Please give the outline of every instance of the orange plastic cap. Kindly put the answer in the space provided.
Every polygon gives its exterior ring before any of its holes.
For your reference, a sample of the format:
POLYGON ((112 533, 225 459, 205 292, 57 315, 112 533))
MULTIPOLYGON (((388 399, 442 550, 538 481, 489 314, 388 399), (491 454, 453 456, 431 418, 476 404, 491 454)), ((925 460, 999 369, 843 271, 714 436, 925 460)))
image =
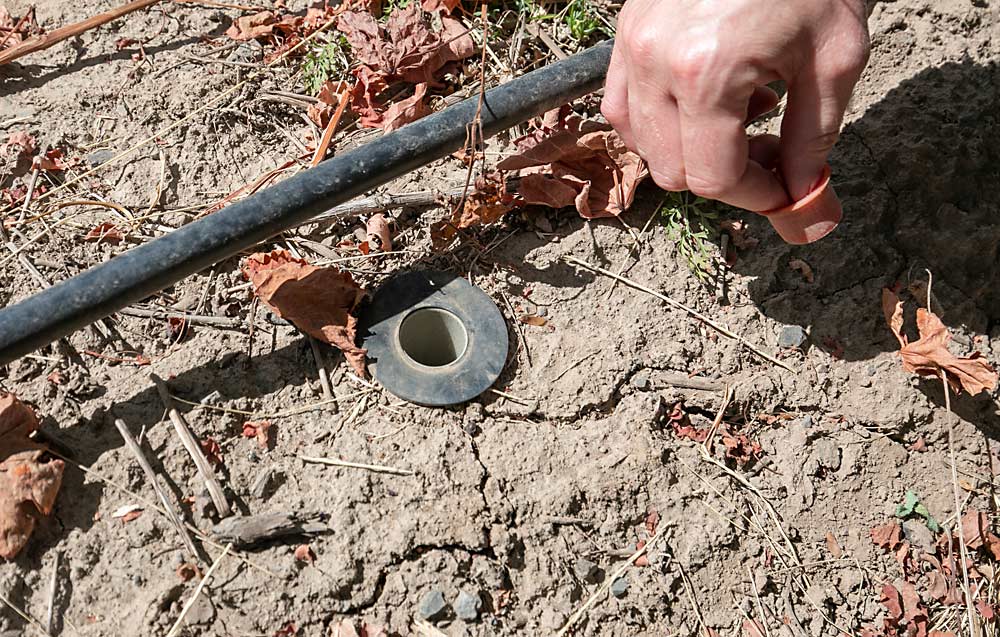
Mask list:
POLYGON ((832 232, 838 225, 842 218, 842 205, 831 183, 831 169, 827 164, 815 189, 802 199, 782 208, 757 213, 768 218, 773 227, 785 242, 796 245, 807 244, 817 241, 832 232))

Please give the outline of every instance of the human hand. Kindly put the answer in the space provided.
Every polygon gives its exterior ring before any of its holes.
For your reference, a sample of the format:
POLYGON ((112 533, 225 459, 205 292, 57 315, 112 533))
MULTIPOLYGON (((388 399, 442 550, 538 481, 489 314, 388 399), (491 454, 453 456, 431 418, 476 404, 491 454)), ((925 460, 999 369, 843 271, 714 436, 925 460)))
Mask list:
POLYGON ((771 211, 806 196, 821 177, 829 152, 835 144, 850 96, 868 59, 869 43, 864 0, 803 0, 780 2, 769 0, 628 0, 619 16, 618 33, 606 83, 602 112, 628 145, 646 160, 656 184, 669 191, 685 190, 752 211, 771 211), (788 103, 781 125, 781 136, 747 137, 745 123, 777 106, 777 95, 764 85, 777 79, 786 81, 788 103))

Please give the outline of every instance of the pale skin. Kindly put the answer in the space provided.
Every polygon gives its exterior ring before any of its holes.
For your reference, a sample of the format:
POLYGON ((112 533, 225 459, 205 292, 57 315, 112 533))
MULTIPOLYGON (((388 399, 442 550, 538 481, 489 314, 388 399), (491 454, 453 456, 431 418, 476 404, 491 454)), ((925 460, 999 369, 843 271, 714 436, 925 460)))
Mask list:
POLYGON ((627 0, 619 16, 617 36, 601 110, 629 146, 647 161, 653 181, 666 190, 691 192, 752 211, 770 211, 808 195, 820 177, 831 149, 837 141, 845 110, 868 59, 869 41, 864 0, 627 0), (748 137, 744 123, 774 108, 779 98, 766 84, 776 80, 786 81, 788 101, 779 136, 748 137))

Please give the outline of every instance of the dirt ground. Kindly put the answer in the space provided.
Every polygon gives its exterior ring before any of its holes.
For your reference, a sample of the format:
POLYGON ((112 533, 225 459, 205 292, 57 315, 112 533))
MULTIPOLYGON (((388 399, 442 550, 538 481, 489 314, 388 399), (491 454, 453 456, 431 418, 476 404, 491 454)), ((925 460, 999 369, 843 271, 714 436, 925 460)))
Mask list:
MULTIPOLYGON (((202 482, 169 422, 149 374, 169 379, 197 435, 218 440, 225 461, 216 471, 238 515, 272 512, 323 513, 329 533, 276 541, 224 558, 188 615, 183 635, 329 635, 343 618, 383 625, 393 634, 436 634, 414 624, 440 591, 447 605, 431 622, 445 635, 555 634, 654 529, 657 535, 646 566, 634 566, 587 610, 576 635, 739 635, 748 616, 758 619, 772 636, 858 635, 866 624, 881 626, 883 586, 902 577, 895 558, 872 543, 869 530, 892 519, 906 491, 913 491, 945 527, 956 522, 947 416, 941 384, 904 373, 880 308, 881 288, 900 283, 912 307, 925 295, 930 270, 935 309, 955 335, 954 351, 1000 361, 1000 24, 996 3, 974 0, 880 2, 870 21, 874 49, 831 162, 847 219, 833 235, 809 247, 784 245, 761 217, 743 216, 759 245, 741 252, 729 275, 727 304, 688 271, 662 226, 654 223, 634 260, 632 235, 655 213, 661 195, 650 185, 624 219, 586 223, 571 211, 516 215, 478 234, 487 255, 467 245, 437 256, 429 251, 428 226, 445 215, 443 207, 394 212, 399 254, 346 264, 370 288, 394 272, 433 267, 468 276, 494 298, 510 324, 510 358, 495 391, 454 409, 411 406, 351 377, 340 354, 325 352, 340 403, 309 407, 324 398, 308 340, 252 306, 235 258, 181 282, 152 302, 236 319, 233 329, 196 325, 180 340, 162 320, 120 316, 110 320, 132 347, 107 345, 90 329, 69 338, 74 349, 99 353, 68 363, 55 347, 0 369, 0 387, 37 407, 45 432, 71 459, 56 508, 15 561, 0 564, 0 595, 43 622, 58 559, 54 635, 165 635, 201 579, 177 575, 188 558, 174 526, 148 504, 154 492, 113 425, 121 417, 137 436, 191 523, 205 532, 217 521, 202 482), (693 426, 706 427, 721 407, 727 384, 734 390, 725 421, 762 448, 747 464, 715 465, 670 426, 670 413, 680 401, 693 426), (570 255, 627 275, 709 315, 796 370, 788 373, 654 298, 564 261, 570 255), (301 456, 335 457, 414 471, 409 477, 303 463, 301 456), (246 420, 270 420, 278 433, 270 451, 240 434, 246 420), (777 337, 790 326, 804 327, 808 339, 798 348, 780 348, 777 337), (473 619, 456 616, 461 591, 482 601, 473 619), (111 514, 133 503, 145 506, 142 515, 126 523, 111 514), (514 316, 543 312, 547 326, 519 325, 514 316), (307 542, 316 561, 296 561, 293 552, 307 542), (795 258, 809 264, 811 278, 788 266, 795 258), (678 387, 689 374, 709 389, 678 387), (273 475, 263 492, 253 488, 264 471, 273 475), (152 363, 137 366, 132 348, 152 363)), ((0 70, 0 122, 25 117, 2 132, 24 130, 93 164, 162 129, 246 76, 246 67, 198 61, 239 12, 173 3, 130 16, 0 70), (116 40, 152 37, 138 62, 116 40)), ((83 207, 27 251, 47 278, 61 280, 184 221, 195 211, 301 153, 289 140, 309 134, 298 107, 265 97, 295 84, 290 70, 278 69, 207 112, 181 124, 136 155, 85 180, 67 199, 102 199, 150 218, 120 245, 81 241, 87 229, 116 218, 113 209, 83 207)), ((1000 420, 995 394, 955 398, 954 449, 964 505, 990 511, 1000 420)), ((385 193, 461 186, 466 169, 450 158, 387 185, 385 193)), ((333 248, 358 224, 308 225, 273 244, 333 248)), ((2 253, 0 304, 9 305, 39 290, 37 281, 2 253)), ((63 25, 118 3, 36 2, 41 24, 63 25)), ((963 608, 930 603, 932 628, 956 630, 963 608)), ((3 605, 0 635, 45 633, 3 605)), ((906 522, 903 529, 912 544, 934 542, 925 527, 906 522)), ((7 166, 0 187, 25 177, 25 166, 7 166)), ((222 551, 205 543, 201 573, 222 551)), ((29 3, 10 0, 10 13, 20 16, 29 3)))

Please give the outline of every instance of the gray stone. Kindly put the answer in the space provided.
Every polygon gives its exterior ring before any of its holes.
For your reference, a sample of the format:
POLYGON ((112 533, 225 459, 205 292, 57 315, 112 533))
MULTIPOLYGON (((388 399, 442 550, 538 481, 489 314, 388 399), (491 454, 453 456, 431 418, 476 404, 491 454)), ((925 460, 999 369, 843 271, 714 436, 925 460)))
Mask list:
POLYGON ((621 598, 625 596, 628 588, 628 582, 627 578, 623 576, 618 578, 613 581, 610 587, 610 591, 613 596, 617 598, 621 598))
POLYGON ((645 371, 640 371, 631 377, 630 384, 635 388, 641 391, 650 390, 651 384, 648 373, 645 371))
POLYGON ((429 592, 424 595, 419 606, 418 613, 424 620, 433 620, 441 618, 445 613, 447 606, 444 595, 441 591, 435 590, 429 592))
POLYGON ((805 331, 801 326, 795 325, 781 327, 778 337, 778 345, 783 348, 796 348, 801 346, 807 339, 807 335, 805 331))
POLYGON ((459 594, 453 607, 456 615, 458 618, 468 622, 476 621, 479 617, 482 606, 482 601, 479 595, 462 590, 459 594))
POLYGON ((87 155, 86 159, 89 165, 93 168, 95 168, 109 161, 115 156, 114 152, 109 149, 100 149, 92 152, 87 155))
POLYGON ((601 568, 595 563, 585 558, 579 558, 574 565, 574 573, 579 579, 587 583, 594 583, 598 580, 601 568))

